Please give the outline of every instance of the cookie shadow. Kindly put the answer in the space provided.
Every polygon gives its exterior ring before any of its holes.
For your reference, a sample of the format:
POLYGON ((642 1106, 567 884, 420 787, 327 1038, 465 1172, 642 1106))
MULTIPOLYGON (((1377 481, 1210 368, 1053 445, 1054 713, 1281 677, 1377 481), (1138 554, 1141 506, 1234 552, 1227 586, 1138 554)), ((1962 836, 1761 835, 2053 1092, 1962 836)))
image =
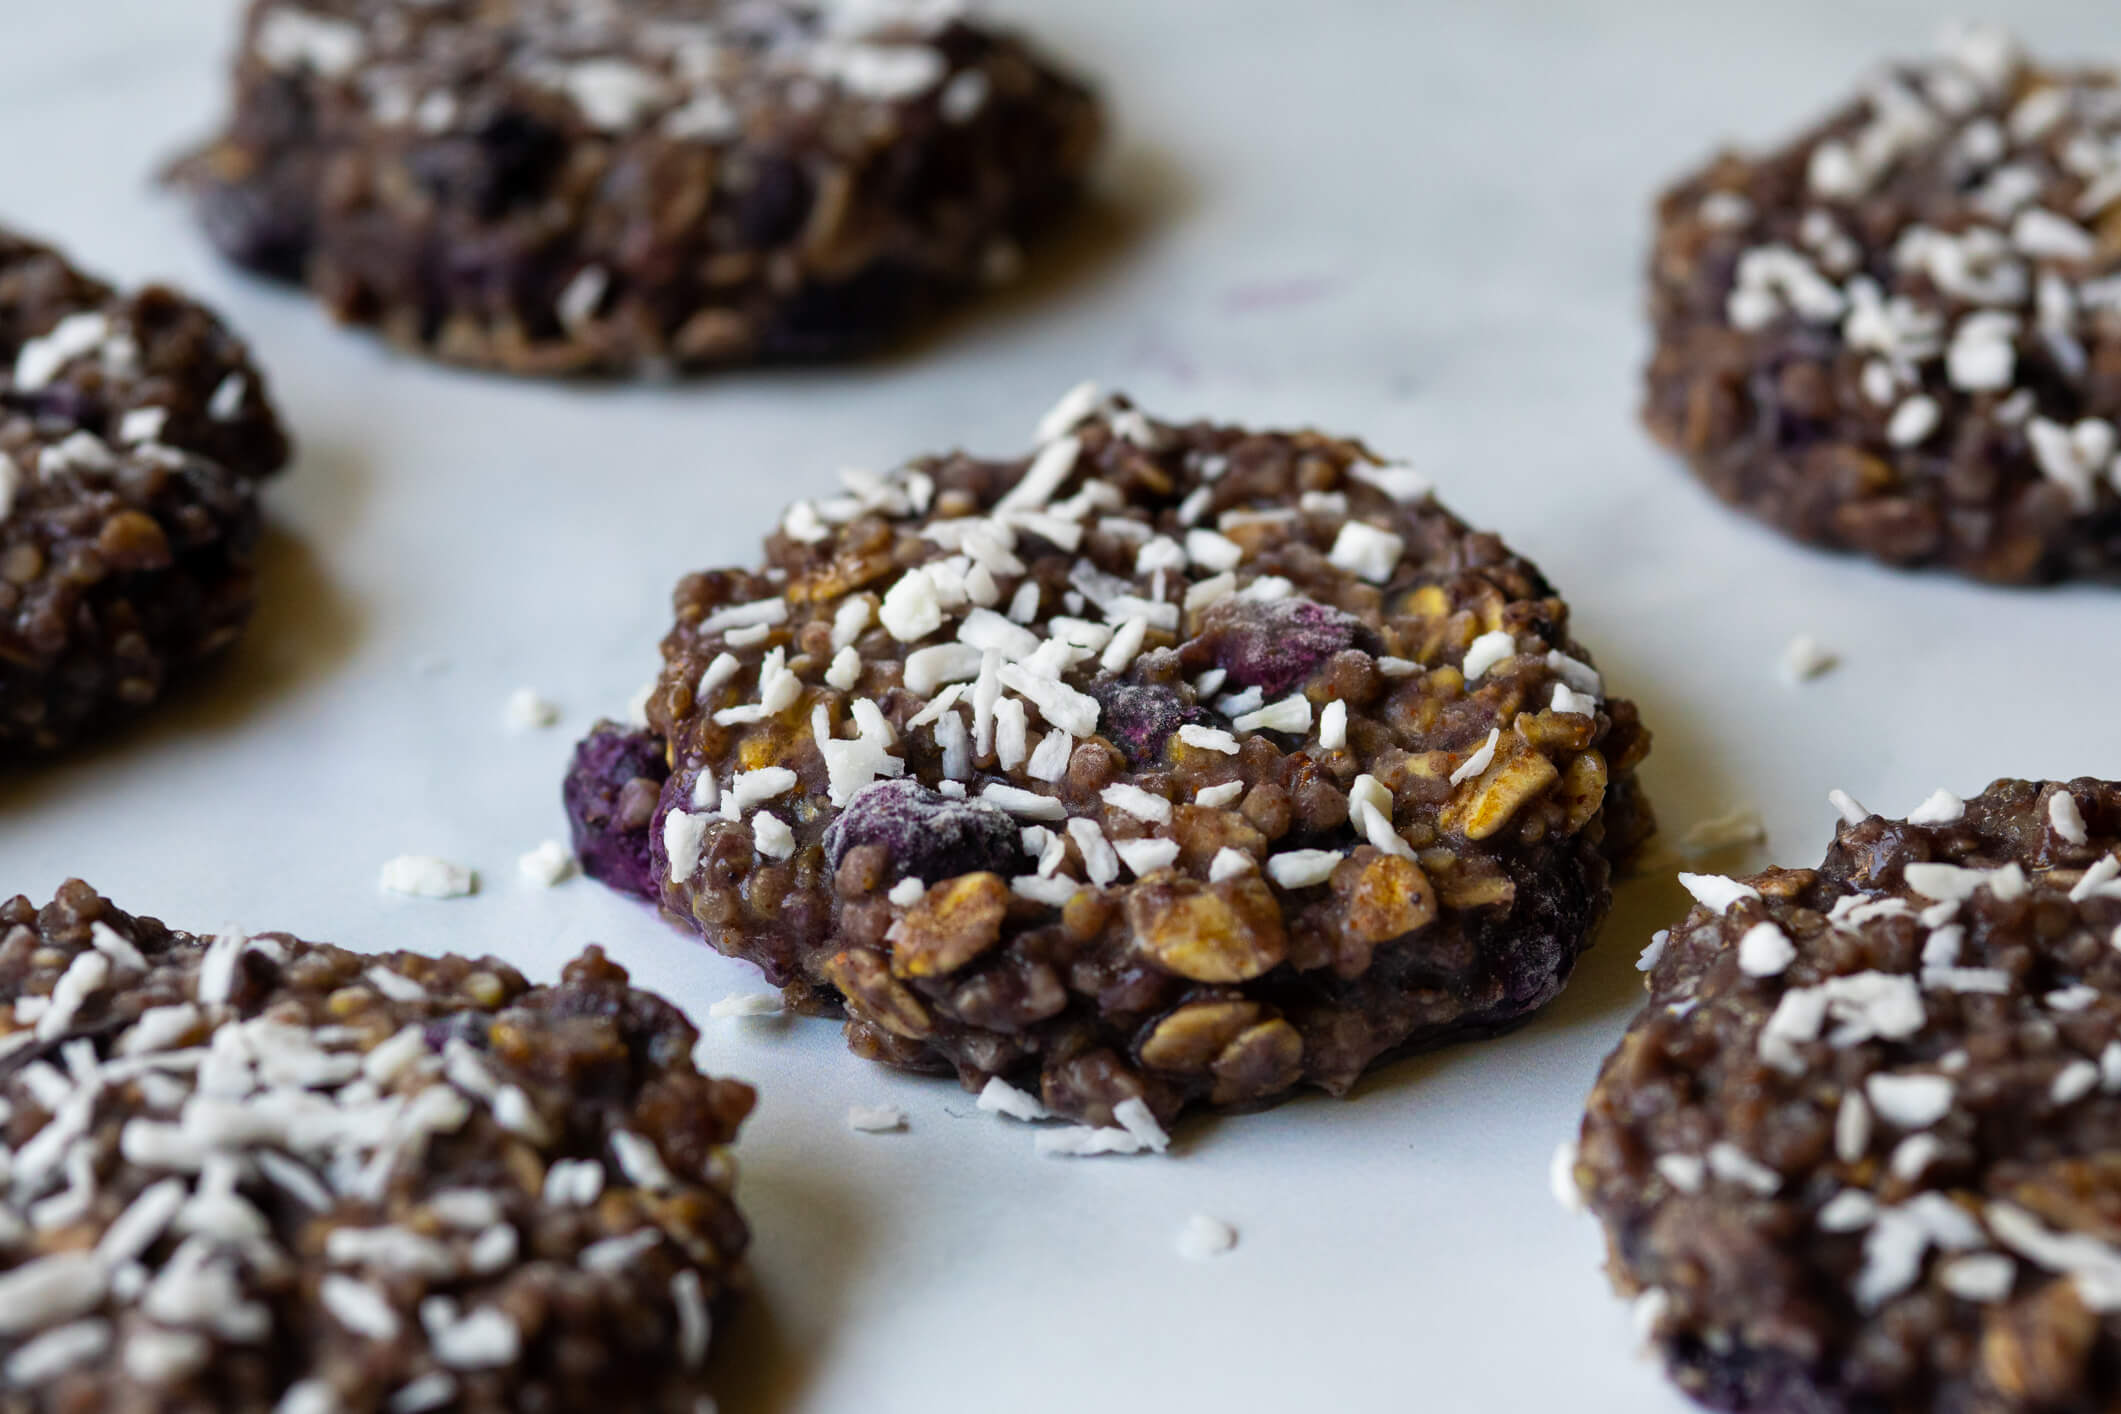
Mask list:
POLYGON ((706 1375, 721 1408, 736 1414, 790 1414, 805 1407, 807 1394, 819 1371, 828 1366, 833 1332, 841 1328, 848 1282, 864 1251, 865 1226, 842 1191, 826 1187, 825 1168, 786 1156, 781 1162, 754 1154, 745 1164, 738 1194, 753 1229, 755 1288, 717 1335, 706 1375))
POLYGON ((1618 1014, 1631 1018, 1645 999, 1638 959, 1654 933, 1679 923, 1694 902, 1676 880, 1680 868, 1726 873, 1750 857, 1745 847, 1682 862, 1675 854, 1676 843, 1692 823, 1722 814, 1745 795, 1741 784, 1729 771, 1727 753, 1704 727, 1715 723, 1716 715, 1701 705, 1660 698, 1648 687, 1654 676, 1626 653, 1627 634, 1593 630, 1606 678, 1636 700, 1653 735, 1651 752, 1639 771, 1644 793, 1657 815, 1659 832, 1646 844, 1631 876, 1616 882, 1613 908, 1564 992, 1526 1028, 1526 1032, 1607 1024, 1618 1014))
POLYGON ((231 660, 211 676, 218 680, 190 685, 180 711, 169 713, 167 724, 171 730, 191 733, 229 730, 256 716, 265 705, 333 675, 350 658, 362 639, 362 622, 354 603, 336 586, 309 541, 275 525, 267 529, 259 548, 260 603, 250 626, 231 660))
POLYGON ((0 812, 24 811, 49 792, 65 790, 68 776, 164 752, 179 752, 205 738, 243 729, 265 715, 269 706, 338 671, 361 639, 361 619, 354 605, 336 586, 308 541, 274 525, 265 529, 256 551, 259 599, 246 632, 224 656, 184 675, 136 719, 104 725, 90 739, 49 758, 32 758, 0 765, 0 812))

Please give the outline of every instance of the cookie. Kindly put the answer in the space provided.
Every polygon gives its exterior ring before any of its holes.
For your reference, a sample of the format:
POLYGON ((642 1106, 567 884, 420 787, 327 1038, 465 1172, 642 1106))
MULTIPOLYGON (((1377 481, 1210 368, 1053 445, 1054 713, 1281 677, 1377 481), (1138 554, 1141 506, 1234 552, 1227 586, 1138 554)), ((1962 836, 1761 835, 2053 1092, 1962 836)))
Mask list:
POLYGON ((1842 797, 1848 822, 1818 869, 1774 869, 1745 879, 1684 876, 1700 904, 1647 952, 1649 1002, 1602 1069, 1575 1152, 1556 1168, 1562 1196, 1586 1201, 1605 1226, 1614 1285, 1635 1298, 1639 1324, 1685 1392, 1718 1409, 1899 1414, 1938 1410, 2111 1408, 2121 1396, 2121 953, 2121 785, 2083 778, 2066 783, 2003 780, 1966 802, 1940 791, 1902 822, 1870 815, 1842 797))
POLYGON ((889 478, 850 473, 844 494, 791 507, 759 567, 687 577, 636 757, 658 748, 670 772, 645 841, 663 906, 725 953, 755 962, 799 1010, 846 1012, 849 1044, 865 1057, 1033 1090, 1052 1111, 1105 1126, 1132 1099, 1166 1121, 1188 1105, 1259 1106, 1306 1084, 1341 1094, 1385 1056, 1506 1029, 1555 996, 1609 905, 1609 878, 1652 828, 1634 774, 1649 741, 1630 702, 1609 698, 1556 593, 1531 564, 1442 509, 1419 476, 1334 436, 1162 423, 1085 385, 1051 413, 1029 458, 922 457, 889 478))
POLYGON ((2121 479, 2115 422, 2121 408, 2121 158, 2121 90, 2114 72, 2042 68, 1994 30, 1954 31, 1940 57, 1879 72, 1861 95, 1793 143, 1760 157, 1727 152, 1662 197, 1649 276, 1655 351, 1647 373, 1646 423, 1720 498, 1798 539, 1905 567, 1932 566, 1999 583, 2121 578, 2121 479))
POLYGON ((592 947, 553 986, 533 987, 499 960, 358 953, 277 934, 192 936, 122 912, 83 883, 70 882, 41 910, 21 896, 0 906, 0 1078, 12 1163, 0 1220, 0 1366, 10 1387, 40 1409, 211 1409, 241 1414, 400 1410, 554 1411, 600 1407, 678 1414, 711 1407, 701 1375, 713 1318, 744 1286, 747 1231, 731 1200, 728 1146, 754 1098, 748 1086, 699 1074, 690 1059, 697 1033, 672 1005, 628 986, 626 973, 592 947))
POLYGON ((0 759, 59 748, 107 719, 132 713, 158 700, 168 683, 235 642, 251 613, 255 546, 261 526, 256 484, 284 465, 289 445, 244 348, 208 311, 163 287, 122 294, 77 270, 52 249, 0 230, 0 759))
POLYGON ((234 262, 306 286, 338 319, 374 325, 399 344, 439 358, 523 374, 630 374, 854 354, 879 344, 946 301, 1009 275, 1021 262, 1020 243, 1052 226, 1074 201, 1100 138, 1100 110, 1089 92, 1010 38, 966 17, 955 0, 670 0, 652 5, 526 0, 253 0, 243 25, 227 131, 175 169, 212 241, 234 262))

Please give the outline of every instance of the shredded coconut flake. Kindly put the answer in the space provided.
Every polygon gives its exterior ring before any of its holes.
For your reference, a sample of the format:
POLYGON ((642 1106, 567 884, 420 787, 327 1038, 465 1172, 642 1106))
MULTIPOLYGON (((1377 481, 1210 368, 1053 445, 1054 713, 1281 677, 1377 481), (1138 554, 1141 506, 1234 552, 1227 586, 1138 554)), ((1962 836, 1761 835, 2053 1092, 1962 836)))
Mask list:
POLYGON ((1871 817, 1871 812, 1843 790, 1837 789, 1829 791, 1828 800, 1846 824, 1853 826, 1861 824, 1871 817))
POLYGON ((524 881, 538 887, 548 888, 556 886, 571 877, 577 870, 577 862, 566 846, 555 840, 546 840, 518 858, 518 873, 524 881))
POLYGON ((1168 823, 1172 817, 1172 806, 1169 800, 1129 783, 1122 782, 1106 787, 1100 795, 1105 804, 1144 821, 1155 823, 1168 823))
POLYGON ((1654 969, 1661 960, 1669 945, 1670 935, 1669 930, 1660 930, 1653 934, 1639 955, 1636 967, 1638 971, 1646 973, 1654 969))
POLYGON ((1231 725, 1239 731, 1270 731, 1295 735, 1308 733, 1312 724, 1313 714, 1310 700, 1300 692, 1275 702, 1235 716, 1231 725))
POLYGON ((784 1000, 778 992, 731 993, 712 1003, 708 1009, 708 1017, 715 1019, 780 1016, 784 1009, 784 1000))
POLYGON ((1845 1163, 1857 1163, 1868 1151, 1872 1134, 1872 1113, 1868 1102, 1860 1091, 1851 1089, 1845 1092, 1837 1109, 1834 1131, 1836 1157, 1845 1163))
POLYGON ((2108 854, 2090 864, 2068 894, 2071 902, 2079 902, 2095 896, 2115 896, 2111 886, 2121 877, 2121 858, 2108 854))
POLYGON ((662 825, 670 882, 687 883, 697 871, 709 822, 708 816, 673 809, 666 816, 662 825))
POLYGON ((476 874, 472 869, 434 856, 420 855, 402 855, 387 861, 382 867, 379 878, 380 887, 386 891, 414 897, 440 899, 468 896, 476 891, 476 874))
POLYGON ((2101 1078, 2100 1066, 2090 1061, 2077 1058, 2059 1069, 2050 1085, 2050 1099, 2056 1106, 2069 1106, 2086 1097, 2099 1087, 2101 1078))
POLYGON ((1786 680, 1794 684, 1811 680, 1823 675, 1838 665, 1838 657, 1810 635, 1800 634, 1791 639, 1784 649, 1781 661, 1782 673, 1786 680))
POLYGON ((2049 820, 2056 836, 2068 844, 2086 844, 2089 838, 2085 821, 2073 795, 2065 790, 2057 790, 2049 799, 2049 820))
POLYGON ((1144 1100, 1138 1097, 1130 1097, 1113 1107, 1113 1116, 1120 1126, 1146 1149, 1158 1153, 1167 1152, 1170 1142, 1167 1134, 1144 1100))
POLYGON ((1549 1173, 1550 1191, 1558 1205, 1571 1214, 1582 1214, 1586 1209, 1585 1199, 1575 1175, 1579 1157, 1578 1141, 1571 1139, 1559 1143, 1550 1158, 1549 1173))
POLYGON ((1738 961, 1741 970, 1750 976, 1764 978, 1780 976, 1796 958, 1796 948, 1785 932, 1773 923, 1764 921, 1754 925, 1741 937, 1738 947, 1738 961))
POLYGON ((1236 755, 1240 751, 1239 742, 1230 732, 1193 723, 1185 723, 1178 728, 1178 737, 1183 743, 1196 748, 1228 755, 1236 755))
POLYGON ((904 1110, 895 1106, 866 1106, 857 1105, 848 1107, 847 1122, 850 1129, 864 1133, 881 1133, 901 1131, 907 1127, 908 1117, 904 1110))
POLYGON ((1360 521, 1351 520, 1343 524, 1328 557, 1333 565, 1372 583, 1382 584, 1390 579, 1405 545, 1400 536, 1360 521))
POLYGON ((1267 872, 1275 883, 1286 889, 1296 889, 1314 887, 1327 881, 1343 857, 1339 852, 1330 850, 1307 849, 1286 851, 1273 855, 1267 860, 1267 872))
POLYGON ((1001 808, 1018 817, 1039 820, 1058 821, 1067 818, 1066 805, 1059 799, 997 782, 990 782, 982 788, 980 797, 984 802, 1001 808))
POLYGON ((45 335, 25 341, 19 349, 14 367, 15 391, 24 393, 40 391, 49 385, 67 364, 102 347, 113 333, 107 317, 98 312, 83 312, 65 316, 45 335))
POLYGON ((1494 761, 1500 737, 1500 728, 1493 728, 1481 745, 1451 772, 1449 779, 1451 785, 1458 785, 1485 772, 1494 761))
POLYGON ((2015 1284, 2016 1264, 2009 1257, 1995 1253, 1974 1253, 1953 1258, 1941 1264, 1938 1270, 1938 1282, 1947 1292, 1960 1299, 1982 1304, 1997 1302, 2007 1297, 2015 1284))
POLYGON ((1337 751, 1345 748, 1347 743, 1347 707, 1345 701, 1336 698, 1325 705, 1320 714, 1318 739, 1321 748, 1328 751, 1337 751))
POLYGON ((1865 1092, 1872 1110, 1877 1117, 1901 1129, 1923 1129, 1933 1125, 1949 1113, 1954 1101, 1955 1087, 1949 1079, 1941 1075, 1919 1074, 1905 1075, 1881 1073, 1870 1076, 1866 1081, 1865 1092))
POLYGON ((986 1112, 999 1114, 1019 1121, 1032 1122, 1050 1118, 1050 1113, 1036 1097, 1003 1081, 1000 1077, 990 1077, 975 1101, 978 1109, 986 1112))
POLYGON ((1964 901, 1983 888, 1988 888, 1998 899, 2007 900, 2023 895, 2027 886, 2023 870, 2015 862, 1993 870, 1923 861, 1907 863, 1903 868, 1903 877, 1908 887, 1925 897, 1942 902, 1964 901))
POLYGON ((1725 913, 1736 903, 1749 899, 1758 900, 1761 896, 1758 889, 1722 875, 1683 873, 1678 874, 1678 882, 1703 906, 1716 913, 1725 913))
POLYGON ((1668 1154, 1657 1157, 1653 1166, 1660 1176, 1677 1191, 1689 1194, 1700 1192, 1706 1177, 1706 1162, 1698 1156, 1680 1154, 1668 1154))
POLYGON ((1483 677, 1490 669, 1514 656, 1516 652, 1515 638, 1505 630, 1495 630, 1476 637, 1465 653, 1462 669, 1463 675, 1469 683, 1483 677))
POLYGON ((1185 1221, 1176 1238, 1176 1249, 1180 1256, 1190 1261, 1207 1261, 1229 1252, 1237 1245, 1238 1237, 1236 1229, 1228 1223, 1204 1214, 1194 1214, 1185 1221))
POLYGON ((1844 1189, 1833 1196, 1819 1209, 1816 1222, 1822 1231, 1840 1233, 1860 1230, 1875 1221, 1879 1208, 1877 1201, 1870 1193, 1856 1189, 1844 1189))
POLYGON ((1784 1180, 1781 1174, 1728 1141, 1719 1141, 1709 1146, 1705 1156, 1710 1173, 1721 1180, 1749 1190, 1761 1196, 1771 1196, 1781 1189, 1784 1180))
POLYGON ((1175 865, 1180 852, 1178 841, 1162 839, 1126 839, 1113 841, 1112 846, 1120 858, 1138 878, 1175 865))
POLYGON ((1102 1155, 1128 1155, 1141 1153, 1146 1147, 1140 1139, 1126 1129, 1114 1127, 1073 1126, 1065 1129, 1040 1132, 1033 1141, 1036 1154, 1049 1157, 1090 1157, 1102 1155))
POLYGON ((1419 501, 1432 493, 1433 485, 1431 480, 1411 466, 1403 464, 1372 464, 1359 462, 1348 468, 1351 479, 1374 486, 1398 502, 1407 503, 1419 501))
POLYGON ((1926 800, 1907 816, 1908 823, 1929 826, 1953 823, 1963 818, 1965 814, 1965 804, 1960 798, 1941 788, 1932 793, 1926 800))

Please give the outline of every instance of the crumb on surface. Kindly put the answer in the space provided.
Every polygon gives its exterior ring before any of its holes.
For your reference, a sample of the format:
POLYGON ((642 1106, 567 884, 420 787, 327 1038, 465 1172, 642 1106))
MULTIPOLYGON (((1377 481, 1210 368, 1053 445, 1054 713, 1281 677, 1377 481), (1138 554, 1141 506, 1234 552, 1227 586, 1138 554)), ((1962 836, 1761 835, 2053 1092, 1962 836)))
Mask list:
POLYGON ((1189 1261, 1205 1261, 1228 1253, 1236 1247, 1238 1240, 1237 1228, 1222 1220, 1205 1214, 1196 1213, 1188 1217, 1180 1229, 1175 1243, 1178 1254, 1189 1261))
POLYGON ((477 892, 477 875, 472 868, 430 855, 407 854, 392 858, 382 866, 379 883, 382 890, 411 897, 443 899, 467 896, 477 892))
POLYGON ((887 1105, 877 1106, 853 1105, 847 1110, 847 1123, 850 1129, 863 1133, 883 1133, 901 1131, 907 1128, 908 1116, 902 1108, 887 1105))
POLYGON ((561 718, 561 710, 558 705, 537 693, 534 689, 523 687, 513 692, 508 699, 504 711, 504 721, 512 730, 525 731, 541 729, 555 725, 561 718))
POLYGON ((578 872, 578 862, 564 844, 548 839, 518 858, 519 875, 528 883, 547 888, 560 884, 578 872))
POLYGON ((1781 671, 1785 680, 1792 684, 1799 684, 1819 678, 1839 665, 1839 657, 1809 634, 1797 634, 1785 646, 1780 662, 1781 671))

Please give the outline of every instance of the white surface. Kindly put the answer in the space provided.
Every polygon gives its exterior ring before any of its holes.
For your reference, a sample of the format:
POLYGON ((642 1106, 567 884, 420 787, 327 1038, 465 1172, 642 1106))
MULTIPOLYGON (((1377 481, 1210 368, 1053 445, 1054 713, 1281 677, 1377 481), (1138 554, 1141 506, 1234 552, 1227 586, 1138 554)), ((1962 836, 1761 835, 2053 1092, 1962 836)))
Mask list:
MULTIPOLYGON (((695 1013, 755 978, 581 879, 548 891, 518 882, 516 856, 561 830, 556 781, 572 737, 650 674, 669 587, 685 569, 744 560, 786 497, 826 488, 835 469, 952 445, 1018 453, 1050 400, 1084 375, 1132 390, 1149 408, 1350 430, 1434 473, 1448 502, 1537 558, 1577 605, 1581 636, 1659 734, 1647 778, 1670 833, 1739 804, 1763 812, 1775 860, 1814 862, 1831 833, 1830 786, 1898 814, 1942 784, 1969 794, 1996 774, 2121 776, 2112 590, 2008 594, 1801 552, 1713 506, 1635 427, 1643 223, 1651 190, 1723 134, 1772 138, 1844 90, 1867 58, 1925 44, 1938 15, 1921 4, 1313 0, 1080 0, 1020 6, 1054 49, 1102 76, 1121 119, 1104 216, 1021 293, 881 363, 633 390, 518 385, 411 363, 218 266, 148 174, 213 115, 227 8, 199 0, 1 1, 0 124, 8 216, 125 280, 167 275, 212 299, 254 342, 303 450, 273 493, 263 618, 230 670, 116 746, 0 782, 0 886, 41 897, 77 873, 133 908, 197 928, 235 920, 365 946, 498 951, 541 978, 592 938, 695 1013), (479 868, 480 895, 441 903, 380 894, 377 869, 399 852, 435 853, 479 868), (1797 631, 1815 633, 1843 665, 1802 688, 1781 681, 1777 658, 1797 631), (502 726, 508 694, 526 683, 564 706, 560 727, 521 735, 502 726)), ((1174 1158, 1037 1160, 1029 1128, 974 1111, 970 1095, 853 1062, 830 1024, 704 1019, 707 1061, 763 1087, 742 1147, 762 1296, 719 1345, 727 1411, 1334 1409, 1661 1411, 1680 1405, 1631 1353, 1626 1312, 1602 1284, 1596 1233, 1547 1198, 1547 1159, 1635 1000, 1634 953, 1684 902, 1668 878, 1632 885, 1579 980, 1543 1020, 1507 1040, 1394 1067, 1344 1103, 1309 1098, 1260 1116, 1182 1126, 1174 1158), (1208 1266, 1178 1259, 1171 1234, 1199 1210, 1238 1226, 1242 1245, 1208 1266), (903 1106, 909 1133, 850 1133, 849 1104, 903 1106)), ((2110 40, 2102 5, 2018 2, 2015 19, 2050 51, 2110 40)))

